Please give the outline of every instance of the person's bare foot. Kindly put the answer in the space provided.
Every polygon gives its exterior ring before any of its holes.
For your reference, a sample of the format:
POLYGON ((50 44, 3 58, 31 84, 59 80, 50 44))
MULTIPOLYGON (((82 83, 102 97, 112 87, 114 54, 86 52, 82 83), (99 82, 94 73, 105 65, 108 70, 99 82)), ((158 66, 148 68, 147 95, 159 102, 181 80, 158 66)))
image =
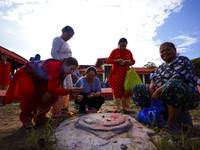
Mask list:
POLYGON ((26 120, 28 121, 23 122, 23 124, 22 128, 24 129, 28 129, 32 128, 33 124, 32 124, 31 120, 26 120))

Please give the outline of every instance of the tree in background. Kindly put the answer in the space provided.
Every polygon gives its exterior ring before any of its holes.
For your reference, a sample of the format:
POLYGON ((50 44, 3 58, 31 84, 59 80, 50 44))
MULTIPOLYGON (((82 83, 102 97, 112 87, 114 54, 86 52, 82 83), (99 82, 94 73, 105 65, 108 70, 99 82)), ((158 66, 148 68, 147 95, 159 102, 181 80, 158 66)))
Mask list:
POLYGON ((200 58, 195 58, 197 59, 192 59, 191 61, 194 67, 194 70, 197 77, 200 77, 200 58))
POLYGON ((149 62, 142 67, 146 68, 157 68, 156 64, 153 62, 149 62))

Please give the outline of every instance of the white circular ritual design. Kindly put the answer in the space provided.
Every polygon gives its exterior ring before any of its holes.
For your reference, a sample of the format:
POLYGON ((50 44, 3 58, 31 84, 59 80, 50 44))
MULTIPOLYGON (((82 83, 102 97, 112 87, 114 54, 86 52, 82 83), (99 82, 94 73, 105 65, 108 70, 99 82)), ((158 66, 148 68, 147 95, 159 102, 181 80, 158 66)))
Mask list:
POLYGON ((125 115, 118 113, 94 113, 96 114, 91 114, 85 115, 80 117, 77 122, 76 127, 85 130, 94 134, 101 137, 102 138, 107 139, 111 137, 121 133, 126 132, 132 127, 132 124, 129 118, 125 115))

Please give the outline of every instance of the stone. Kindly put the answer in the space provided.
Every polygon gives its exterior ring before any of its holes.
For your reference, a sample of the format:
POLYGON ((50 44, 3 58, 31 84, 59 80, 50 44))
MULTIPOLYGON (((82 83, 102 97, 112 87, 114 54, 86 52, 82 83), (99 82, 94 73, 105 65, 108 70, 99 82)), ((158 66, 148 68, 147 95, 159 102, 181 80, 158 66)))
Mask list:
POLYGON ((79 118, 77 123, 76 126, 77 127, 92 133, 104 139, 108 139, 118 134, 126 132, 132 127, 132 124, 129 118, 125 115, 113 113, 97 113, 93 114, 85 115, 79 118))
POLYGON ((98 113, 96 114, 78 115, 74 115, 70 118, 63 121, 56 130, 55 134, 58 140, 58 144, 59 148, 67 150, 77 150, 81 149, 85 150, 88 149, 97 150, 120 149, 121 145, 123 144, 127 146, 127 149, 132 150, 142 149, 155 150, 157 149, 151 141, 149 136, 148 136, 147 132, 154 132, 147 128, 140 123, 129 115, 125 115, 118 113, 117 114, 113 113, 98 113), (119 132, 115 130, 122 130, 119 132), (122 129, 118 128, 122 126, 122 129), (103 132, 105 135, 107 136, 103 136, 103 132), (100 133, 100 135, 97 134, 100 133), (107 135, 110 134, 110 136, 107 135))

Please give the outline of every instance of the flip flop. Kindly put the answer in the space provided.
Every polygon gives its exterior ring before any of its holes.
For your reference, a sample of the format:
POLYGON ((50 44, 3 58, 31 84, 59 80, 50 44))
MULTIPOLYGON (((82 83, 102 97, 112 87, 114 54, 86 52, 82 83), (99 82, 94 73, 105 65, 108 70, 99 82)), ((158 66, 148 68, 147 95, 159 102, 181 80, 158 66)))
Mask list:
MULTIPOLYGON (((171 123, 167 122, 166 123, 163 128, 166 128, 172 131, 173 132, 169 132, 169 134, 175 134, 173 133, 180 134, 181 133, 181 129, 175 125, 171 123)), ((165 130, 164 132, 166 132, 165 130)), ((168 133, 168 132, 167 131, 167 133, 168 133)))

